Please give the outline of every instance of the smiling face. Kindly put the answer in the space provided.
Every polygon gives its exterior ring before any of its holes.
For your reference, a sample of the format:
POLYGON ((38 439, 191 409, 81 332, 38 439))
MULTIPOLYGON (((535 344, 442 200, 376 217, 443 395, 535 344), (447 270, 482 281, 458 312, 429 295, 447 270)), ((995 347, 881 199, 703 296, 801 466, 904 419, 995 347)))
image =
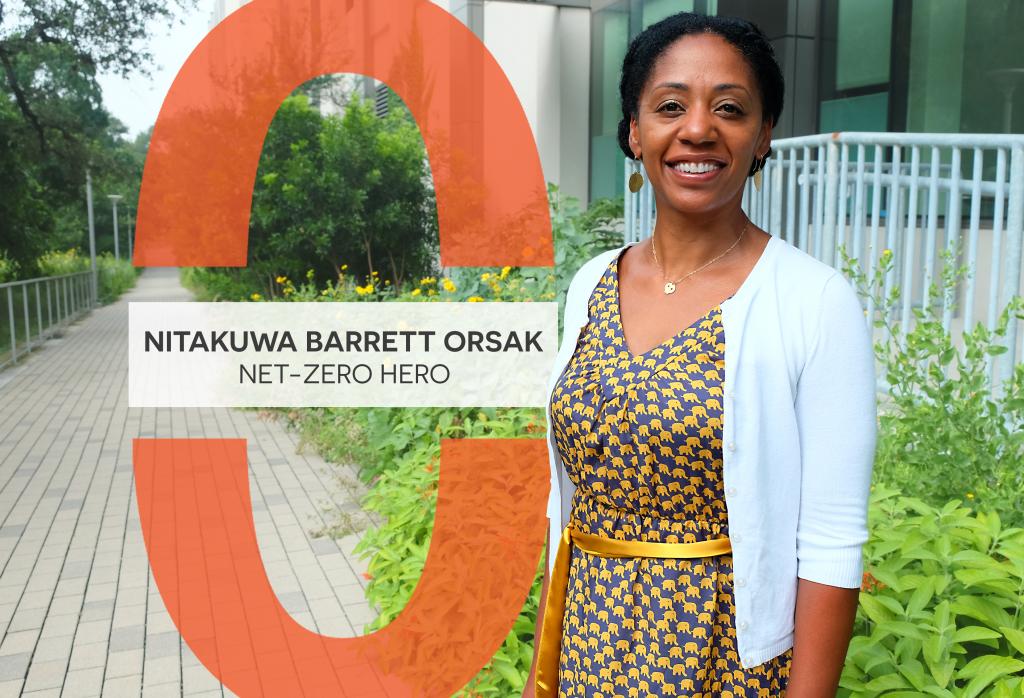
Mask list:
POLYGON ((641 154, 645 169, 654 191, 660 218, 667 208, 684 214, 709 213, 738 205, 753 159, 767 152, 771 139, 771 125, 763 120, 762 103, 753 72, 737 48, 715 33, 688 34, 670 45, 655 63, 637 104, 638 118, 630 119, 630 146, 635 154, 641 154))

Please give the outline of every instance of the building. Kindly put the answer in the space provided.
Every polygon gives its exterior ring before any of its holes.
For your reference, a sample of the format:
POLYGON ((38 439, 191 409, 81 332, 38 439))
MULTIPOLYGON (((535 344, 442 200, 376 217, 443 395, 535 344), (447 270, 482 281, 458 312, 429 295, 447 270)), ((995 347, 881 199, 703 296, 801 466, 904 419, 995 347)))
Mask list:
POLYGON ((482 38, 511 79, 534 127, 546 177, 582 200, 623 195, 622 154, 615 139, 619 118, 618 81, 621 62, 630 40, 652 23, 681 10, 751 19, 771 38, 786 79, 787 93, 783 116, 773 135, 779 138, 842 130, 949 133, 1019 133, 1024 131, 1024 59, 1017 48, 1024 29, 1024 0, 973 2, 964 0, 625 0, 450 0, 450 11, 482 38))
MULTIPOLYGON (((1024 61, 1017 47, 1024 28, 1024 0, 738 0, 433 0, 468 27, 483 41, 513 84, 534 133, 546 179, 585 204, 593 198, 624 194, 623 156, 615 138, 620 115, 618 84, 621 62, 630 40, 649 25, 679 11, 738 16, 754 21, 771 38, 786 80, 787 91, 782 118, 772 136, 779 138, 837 131, 872 131, 950 133, 1024 133, 1024 61)), ((318 101, 323 114, 342 110, 346 94, 357 88, 384 108, 386 88, 377 80, 352 75, 332 77, 318 101)), ((248 0, 213 0, 211 27, 248 0)))

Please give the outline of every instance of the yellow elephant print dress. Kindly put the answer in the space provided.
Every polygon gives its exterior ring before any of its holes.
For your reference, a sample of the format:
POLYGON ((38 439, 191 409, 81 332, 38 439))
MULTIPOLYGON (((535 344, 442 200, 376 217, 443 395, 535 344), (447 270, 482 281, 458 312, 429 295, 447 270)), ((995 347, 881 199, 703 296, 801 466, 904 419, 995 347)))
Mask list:
MULTIPOLYGON (((577 347, 550 396, 555 443, 570 478, 577 486, 570 516, 576 530, 610 538, 670 543, 687 543, 728 536, 728 518, 723 492, 721 438, 725 337, 718 304, 688 328, 638 357, 627 349, 618 308, 618 256, 612 260, 589 300, 590 322, 581 334, 577 347)), ((736 643, 732 553, 693 558, 613 557, 592 554, 572 546, 558 672, 558 696, 645 698, 649 696, 785 696, 793 648, 746 671, 740 665, 736 643)))

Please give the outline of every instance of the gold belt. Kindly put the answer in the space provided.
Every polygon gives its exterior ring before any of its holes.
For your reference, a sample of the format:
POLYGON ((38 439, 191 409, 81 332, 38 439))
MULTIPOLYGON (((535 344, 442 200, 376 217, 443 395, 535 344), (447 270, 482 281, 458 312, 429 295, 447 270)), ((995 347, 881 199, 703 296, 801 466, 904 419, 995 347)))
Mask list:
POLYGON ((731 552, 731 543, 728 537, 719 538, 691 543, 667 543, 612 539, 575 530, 571 521, 563 530, 548 588, 536 672, 535 694, 537 698, 557 698, 559 682, 558 674, 562 635, 562 626, 567 588, 571 548, 573 544, 586 552, 600 556, 619 557, 694 558, 731 552))

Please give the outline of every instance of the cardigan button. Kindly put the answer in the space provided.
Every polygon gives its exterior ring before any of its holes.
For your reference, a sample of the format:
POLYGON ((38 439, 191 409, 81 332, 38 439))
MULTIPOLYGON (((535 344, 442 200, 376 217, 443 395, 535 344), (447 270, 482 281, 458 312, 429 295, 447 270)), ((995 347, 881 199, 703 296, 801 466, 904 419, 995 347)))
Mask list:
POLYGON ((737 533, 731 533, 730 536, 731 539, 736 542, 742 542, 743 538, 741 534, 737 533))
POLYGON ((736 487, 729 487, 727 490, 727 494, 730 495, 735 495, 736 491, 736 487))
POLYGON ((747 584, 745 578, 739 578, 737 579, 736 580, 736 586, 739 587, 743 587, 747 584))
POLYGON ((748 623, 745 621, 741 621, 738 626, 740 630, 746 630, 748 627, 748 623))
POLYGON ((730 441, 728 445, 728 450, 731 451, 735 451, 735 443, 731 441, 730 441))

